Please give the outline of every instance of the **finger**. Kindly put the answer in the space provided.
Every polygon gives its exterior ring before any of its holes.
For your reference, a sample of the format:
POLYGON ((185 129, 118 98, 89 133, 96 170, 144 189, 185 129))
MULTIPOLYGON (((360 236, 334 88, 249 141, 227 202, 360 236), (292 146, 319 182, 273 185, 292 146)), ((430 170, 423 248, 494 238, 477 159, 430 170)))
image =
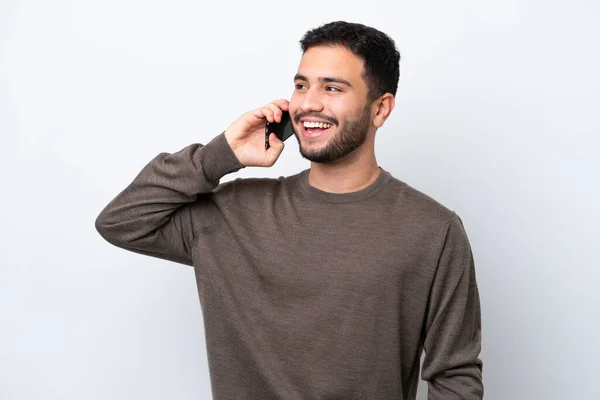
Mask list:
POLYGON ((260 121, 264 121, 265 117, 263 112, 262 107, 253 110, 249 112, 253 118, 260 121))
POLYGON ((264 116, 267 120, 269 123, 275 122, 275 113, 270 107, 266 106, 263 106, 261 110, 264 116))
POLYGON ((270 103, 265 106, 273 112, 273 117, 276 122, 281 122, 282 114, 283 111, 281 109, 278 105, 272 102, 273 103, 270 103))
POLYGON ((276 99, 278 100, 274 100, 272 103, 276 105, 281 109, 284 111, 288 111, 289 109, 289 101, 285 99, 276 99))
POLYGON ((278 156, 282 151, 284 147, 284 142, 279 139, 274 133, 271 133, 269 137, 269 143, 270 147, 267 151, 267 153, 274 156, 278 156))
MULTIPOLYGON (((285 111, 289 111, 289 104, 288 100, 284 99, 278 99, 260 108, 255 109, 250 112, 253 117, 258 120, 262 120, 266 119, 270 122, 274 121, 275 114, 277 111, 277 109, 285 111), (269 119, 270 112, 266 111, 268 108, 273 114, 272 119, 269 119)), ((278 122, 282 121, 280 117, 277 121, 278 122)))

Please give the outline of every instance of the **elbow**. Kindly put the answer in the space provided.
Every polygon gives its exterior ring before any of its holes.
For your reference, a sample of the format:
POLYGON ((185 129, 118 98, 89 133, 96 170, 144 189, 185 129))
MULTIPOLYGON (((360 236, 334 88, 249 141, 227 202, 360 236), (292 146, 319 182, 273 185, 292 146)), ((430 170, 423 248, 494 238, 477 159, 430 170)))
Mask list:
POLYGON ((126 244, 123 240, 123 236, 117 228, 118 224, 116 224, 110 221, 105 210, 99 214, 95 220, 95 228, 99 235, 108 242, 119 247, 126 246, 126 244))
POLYGON ((104 212, 101 212, 95 220, 95 228, 101 237, 110 242, 112 241, 112 235, 113 233, 108 222, 104 212))
POLYGON ((141 221, 134 219, 128 219, 121 213, 112 212, 108 209, 104 209, 97 217, 95 221, 95 228, 99 235, 109 243, 118 247, 126 249, 134 249, 152 242, 154 232, 146 227, 141 221))

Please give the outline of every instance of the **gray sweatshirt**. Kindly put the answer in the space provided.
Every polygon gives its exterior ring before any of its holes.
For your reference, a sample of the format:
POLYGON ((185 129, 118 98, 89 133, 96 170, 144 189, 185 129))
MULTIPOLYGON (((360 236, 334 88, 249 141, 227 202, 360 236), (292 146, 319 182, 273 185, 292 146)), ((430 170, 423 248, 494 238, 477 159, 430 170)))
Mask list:
POLYGON ((219 400, 390 399, 407 400, 416 398, 421 354, 425 351, 421 377, 428 382, 429 400, 476 399, 483 398, 480 303, 471 248, 460 218, 452 211, 383 170, 376 181, 364 190, 343 194, 326 193, 308 184, 308 169, 290 177, 240 179, 220 183, 223 177, 242 168, 222 133, 205 145, 193 144, 173 154, 160 153, 144 167, 132 182, 105 207, 96 220, 96 229, 111 244, 133 252, 193 266, 202 308, 213 398, 219 400))

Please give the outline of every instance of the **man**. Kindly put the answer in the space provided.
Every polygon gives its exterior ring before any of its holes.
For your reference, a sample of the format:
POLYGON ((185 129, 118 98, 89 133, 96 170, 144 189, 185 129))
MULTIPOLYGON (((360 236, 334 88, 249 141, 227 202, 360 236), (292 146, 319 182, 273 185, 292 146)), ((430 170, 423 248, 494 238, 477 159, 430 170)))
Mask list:
POLYGON ((425 350, 422 378, 428 381, 430 399, 479 399, 483 397, 479 298, 472 254, 467 236, 457 214, 378 167, 374 152, 375 134, 393 110, 398 81, 400 56, 389 36, 364 25, 336 21, 307 32, 301 41, 303 54, 290 101, 280 99, 244 114, 207 144, 193 144, 173 154, 162 153, 151 160, 127 188, 108 204, 96 221, 97 230, 109 242, 126 250, 194 266, 203 313, 212 388, 214 399, 415 399, 421 355, 425 350), (302 156, 311 161, 310 168, 295 175, 276 179, 240 179, 220 184, 221 178, 242 168, 274 166, 285 145, 272 134, 268 151, 264 145, 265 122, 280 121, 283 111, 289 111, 302 156))

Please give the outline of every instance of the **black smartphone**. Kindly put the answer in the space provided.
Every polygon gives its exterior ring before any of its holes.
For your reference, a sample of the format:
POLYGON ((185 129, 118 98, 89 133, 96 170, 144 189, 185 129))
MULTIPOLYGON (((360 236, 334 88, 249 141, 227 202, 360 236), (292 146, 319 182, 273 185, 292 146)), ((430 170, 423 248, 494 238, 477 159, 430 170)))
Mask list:
POLYGON ((282 141, 286 140, 294 134, 290 115, 288 111, 283 111, 282 113, 281 122, 277 123, 278 122, 267 122, 265 130, 265 149, 269 149, 270 145, 268 140, 271 133, 275 133, 278 138, 282 141))

